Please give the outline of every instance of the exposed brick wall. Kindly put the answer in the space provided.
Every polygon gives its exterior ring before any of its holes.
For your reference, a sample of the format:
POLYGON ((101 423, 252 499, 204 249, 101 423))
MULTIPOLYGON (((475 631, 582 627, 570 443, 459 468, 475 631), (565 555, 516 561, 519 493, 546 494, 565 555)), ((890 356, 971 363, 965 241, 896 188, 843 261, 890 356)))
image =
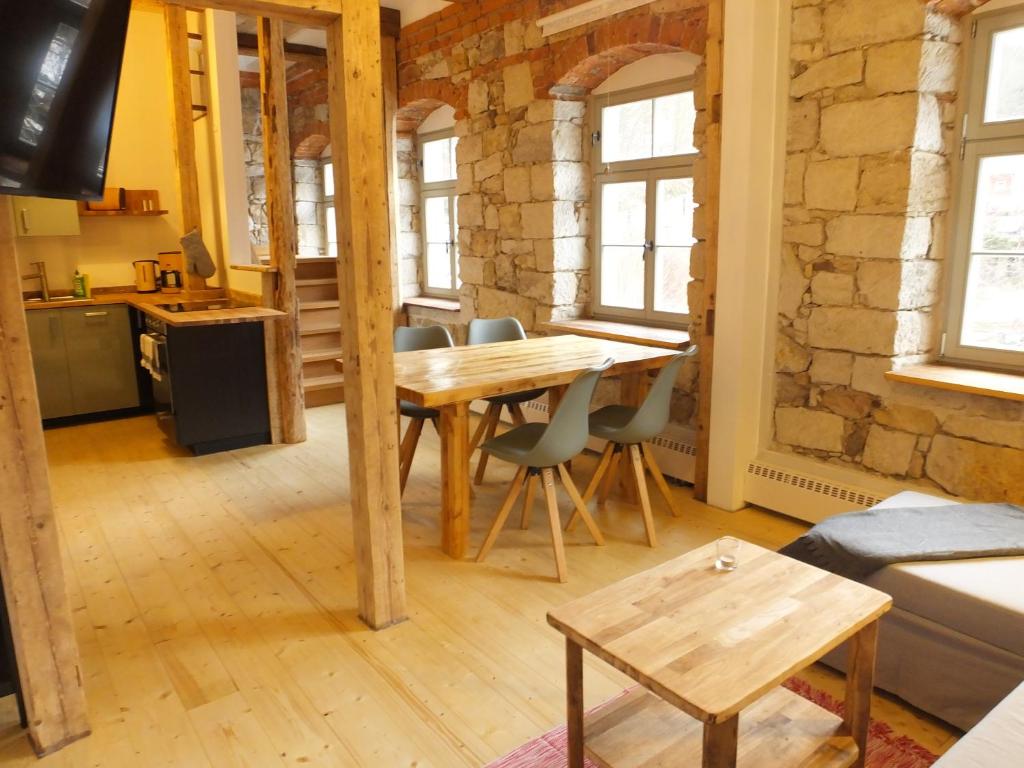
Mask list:
MULTIPOLYGON (((475 317, 517 316, 530 333, 541 332, 544 321, 588 315, 591 296, 590 141, 586 141, 587 99, 592 89, 623 67, 651 54, 679 52, 703 53, 706 27, 705 0, 663 0, 545 38, 535 22, 539 18, 579 3, 531 0, 459 3, 404 28, 398 44, 400 89, 397 131, 407 137, 435 109, 445 103, 455 108, 458 168, 461 324, 475 317)), ((696 365, 681 373, 673 405, 673 421, 688 423, 695 411, 696 365)), ((416 200, 414 172, 404 177, 402 217, 412 224, 400 235, 401 264, 411 260, 401 244, 414 240, 416 200)), ((693 277, 702 278, 700 248, 694 250, 693 277)), ((600 396, 615 401, 615 382, 606 382, 600 396)), ((696 322, 701 322, 699 303, 691 299, 696 322)), ((703 119, 694 128, 700 141, 703 119)))

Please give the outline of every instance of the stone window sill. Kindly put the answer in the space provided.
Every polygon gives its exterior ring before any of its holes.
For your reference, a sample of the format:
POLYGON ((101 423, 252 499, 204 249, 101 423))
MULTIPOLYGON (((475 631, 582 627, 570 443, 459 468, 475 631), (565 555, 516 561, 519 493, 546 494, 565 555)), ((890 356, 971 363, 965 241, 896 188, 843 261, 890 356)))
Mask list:
POLYGON ((963 392, 1017 401, 1024 401, 1024 375, 939 364, 924 364, 887 372, 885 376, 887 380, 952 391, 963 392))
POLYGON ((461 311, 461 303, 457 300, 426 296, 419 296, 404 299, 403 304, 404 308, 415 307, 419 307, 445 311, 457 312, 461 311))
POLYGON ((663 348, 683 350, 691 346, 689 333, 681 330, 593 319, 577 319, 543 323, 543 329, 552 332, 570 334, 663 348))

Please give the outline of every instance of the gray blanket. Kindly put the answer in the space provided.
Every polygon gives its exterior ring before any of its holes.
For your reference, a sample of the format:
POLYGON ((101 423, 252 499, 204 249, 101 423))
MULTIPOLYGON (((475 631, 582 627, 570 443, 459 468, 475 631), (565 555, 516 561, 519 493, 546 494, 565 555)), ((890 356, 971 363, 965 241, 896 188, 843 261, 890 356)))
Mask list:
POLYGON ((861 581, 886 565, 903 562, 949 560, 999 556, 1024 556, 1024 509, 1008 504, 958 504, 949 506, 871 509, 834 516, 813 527, 804 535, 782 549, 780 553, 852 579, 861 581))

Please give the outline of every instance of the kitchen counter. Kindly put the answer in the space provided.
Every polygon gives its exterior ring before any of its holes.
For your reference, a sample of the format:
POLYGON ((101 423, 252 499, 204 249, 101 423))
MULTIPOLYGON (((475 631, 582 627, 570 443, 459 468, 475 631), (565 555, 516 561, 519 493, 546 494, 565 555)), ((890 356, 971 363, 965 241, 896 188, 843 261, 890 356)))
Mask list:
POLYGON ((287 316, 284 312, 257 306, 210 310, 182 313, 171 312, 158 308, 157 304, 172 304, 190 301, 205 301, 226 299, 224 292, 219 289, 193 292, 186 298, 185 294, 142 293, 126 290, 110 290, 96 289, 91 299, 67 299, 46 301, 24 301, 25 310, 55 309, 69 307, 81 307, 117 304, 126 304, 135 308, 147 315, 160 320, 171 326, 179 327, 268 321, 287 316))

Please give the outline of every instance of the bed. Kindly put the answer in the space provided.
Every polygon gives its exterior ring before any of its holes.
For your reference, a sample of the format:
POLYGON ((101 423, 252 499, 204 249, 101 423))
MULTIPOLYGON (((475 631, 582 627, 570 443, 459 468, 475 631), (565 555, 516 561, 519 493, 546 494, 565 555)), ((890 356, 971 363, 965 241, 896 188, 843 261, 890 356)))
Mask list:
MULTIPOLYGON (((876 685, 915 706, 962 729, 969 730, 1024 680, 1024 557, 1000 557, 951 561, 906 563, 886 566, 866 579, 866 583, 893 596, 894 608, 882 619, 877 660, 876 685)), ((949 500, 916 492, 903 492, 883 501, 876 508, 949 505, 949 500)), ((845 670, 846 650, 843 645, 822 660, 840 671, 845 670)))

